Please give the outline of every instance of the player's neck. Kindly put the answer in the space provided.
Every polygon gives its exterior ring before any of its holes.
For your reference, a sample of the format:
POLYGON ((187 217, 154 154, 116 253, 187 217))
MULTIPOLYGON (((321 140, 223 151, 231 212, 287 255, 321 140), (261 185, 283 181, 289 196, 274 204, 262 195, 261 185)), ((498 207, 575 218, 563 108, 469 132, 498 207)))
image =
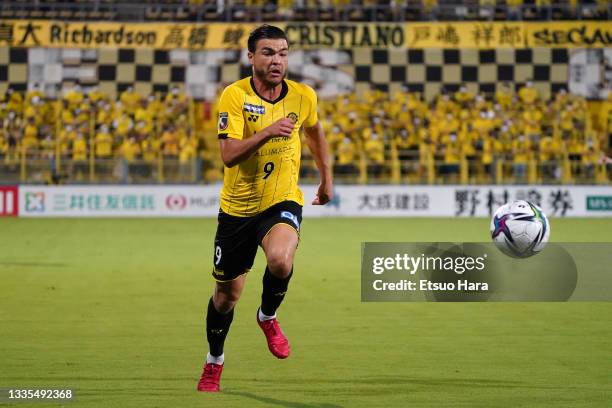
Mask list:
POLYGON ((278 99, 282 91, 282 82, 276 85, 271 87, 262 81, 253 74, 252 80, 253 78, 253 85, 257 94, 258 94, 269 100, 274 101, 278 99))

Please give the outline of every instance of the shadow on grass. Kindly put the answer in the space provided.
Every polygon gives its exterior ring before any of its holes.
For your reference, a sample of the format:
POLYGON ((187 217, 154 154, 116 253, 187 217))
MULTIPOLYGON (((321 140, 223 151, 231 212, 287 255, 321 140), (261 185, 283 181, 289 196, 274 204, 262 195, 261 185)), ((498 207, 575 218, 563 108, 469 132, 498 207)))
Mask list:
POLYGON ((342 408, 342 406, 333 404, 323 403, 310 403, 296 402, 284 400, 268 397, 258 395, 246 392, 234 391, 228 391, 223 394, 234 396, 238 396, 248 398, 260 402, 273 406, 278 406, 288 408, 342 408))
MULTIPOLYGON (((374 386, 379 393, 381 388, 392 387, 397 392, 409 392, 418 387, 458 387, 512 389, 583 389, 590 389, 589 387, 546 384, 536 384, 515 380, 500 380, 489 378, 475 378, 465 377, 461 378, 435 377, 387 376, 375 376, 364 378, 338 379, 309 379, 307 383, 314 386, 325 385, 336 392, 340 389, 346 389, 355 394, 368 393, 369 386, 374 386)), ((289 386, 294 385, 304 386, 304 379, 283 378, 282 383, 289 386)), ((232 381, 245 382, 273 383, 278 385, 278 380, 256 379, 236 379, 232 381)))

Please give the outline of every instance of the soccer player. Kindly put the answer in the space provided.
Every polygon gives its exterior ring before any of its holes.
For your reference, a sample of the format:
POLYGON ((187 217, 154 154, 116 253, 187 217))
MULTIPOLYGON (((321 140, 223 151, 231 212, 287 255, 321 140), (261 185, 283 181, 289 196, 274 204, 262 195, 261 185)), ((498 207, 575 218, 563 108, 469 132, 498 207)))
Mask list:
POLYGON ((213 276, 217 282, 207 308, 206 329, 209 348, 203 373, 197 387, 198 391, 217 392, 224 362, 223 346, 233 318, 233 312, 244 287, 246 276, 253 264, 258 245, 264 249, 267 265, 263 277, 261 304, 256 314, 256 320, 265 336, 270 352, 281 360, 290 355, 290 346, 276 319, 276 312, 284 298, 293 272, 293 258, 298 242, 304 197, 297 184, 301 157, 300 127, 304 129, 307 144, 311 151, 320 174, 320 184, 312 205, 325 205, 332 197, 332 179, 327 145, 322 127, 318 120, 316 94, 310 87, 285 79, 288 62, 288 42, 285 33, 276 26, 262 25, 250 33, 248 40, 248 56, 253 75, 233 83, 224 90, 219 101, 218 135, 222 159, 225 165, 213 259, 213 276))

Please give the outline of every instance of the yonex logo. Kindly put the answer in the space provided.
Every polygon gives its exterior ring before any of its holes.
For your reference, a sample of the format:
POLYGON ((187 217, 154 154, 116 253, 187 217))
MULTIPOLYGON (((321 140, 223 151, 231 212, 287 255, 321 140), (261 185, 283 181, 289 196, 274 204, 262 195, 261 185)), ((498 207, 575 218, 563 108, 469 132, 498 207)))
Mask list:
POLYGON ((247 119, 249 121, 256 122, 258 120, 259 116, 255 115, 249 115, 247 119))
POLYGON ((295 226, 299 229, 300 226, 299 223, 297 216, 288 211, 282 211, 281 214, 281 218, 286 218, 292 221, 295 226))

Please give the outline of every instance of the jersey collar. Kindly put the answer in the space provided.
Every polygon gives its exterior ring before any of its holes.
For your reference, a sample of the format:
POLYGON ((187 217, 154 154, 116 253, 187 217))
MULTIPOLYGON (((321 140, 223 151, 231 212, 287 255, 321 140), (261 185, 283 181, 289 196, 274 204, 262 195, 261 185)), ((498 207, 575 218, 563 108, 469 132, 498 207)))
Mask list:
POLYGON ((258 93, 256 89, 254 83, 252 75, 250 78, 250 85, 255 94, 263 100, 271 104, 274 104, 280 101, 287 95, 288 91, 288 86, 285 80, 283 79, 281 86, 282 87, 280 95, 274 100, 270 100, 264 97, 258 93))

